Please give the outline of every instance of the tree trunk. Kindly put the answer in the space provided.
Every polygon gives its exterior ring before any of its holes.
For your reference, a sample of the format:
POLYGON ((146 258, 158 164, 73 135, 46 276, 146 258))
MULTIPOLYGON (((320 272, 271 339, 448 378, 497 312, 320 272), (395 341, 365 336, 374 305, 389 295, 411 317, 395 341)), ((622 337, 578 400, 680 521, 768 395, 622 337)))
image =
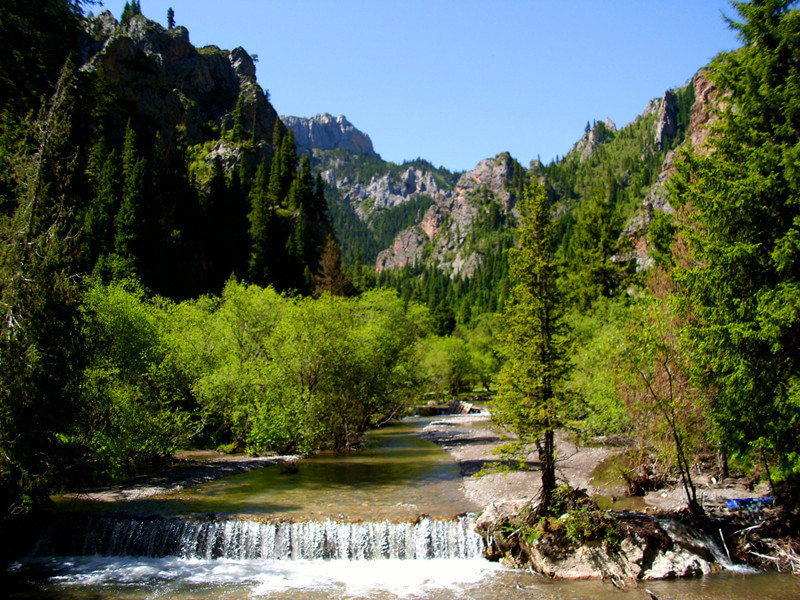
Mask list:
POLYGON ((728 476, 728 461, 727 452, 722 444, 723 443, 718 443, 717 458, 717 464, 718 472, 720 480, 725 480, 728 476))
POLYGON ((555 468, 554 443, 554 431, 548 428, 545 431, 542 438, 538 444, 538 455, 541 466, 541 481, 542 485, 540 501, 540 510, 545 510, 549 507, 552 495, 556 485, 555 468))

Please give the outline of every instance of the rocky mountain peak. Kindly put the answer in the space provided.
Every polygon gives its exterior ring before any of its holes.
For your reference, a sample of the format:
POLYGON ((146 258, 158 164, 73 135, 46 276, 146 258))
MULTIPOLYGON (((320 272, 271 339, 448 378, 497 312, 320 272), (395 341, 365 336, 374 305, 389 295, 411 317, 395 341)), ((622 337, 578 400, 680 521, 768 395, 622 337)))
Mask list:
POLYGON ((354 126, 342 115, 335 117, 327 113, 323 113, 311 118, 306 118, 291 116, 282 116, 281 118, 285 126, 293 131, 298 152, 302 153, 311 154, 313 149, 326 150, 340 149, 341 148, 351 150, 359 154, 379 158, 373 147, 372 142, 368 135, 359 130, 354 126))
POLYGON ((590 159, 594 155, 596 147, 604 141, 608 132, 613 133, 617 131, 616 125, 610 117, 601 122, 595 122, 593 127, 589 128, 587 123, 587 129, 584 135, 573 147, 571 152, 578 154, 580 162, 584 162, 590 159))
POLYGON ((425 213, 420 223, 403 231, 396 237, 393 245, 378 254, 376 261, 376 269, 379 273, 385 269, 398 269, 421 260, 424 253, 428 253, 433 264, 453 277, 461 276, 472 277, 482 262, 481 254, 474 249, 465 247, 465 241, 472 230, 477 217, 487 210, 486 200, 495 200, 505 213, 512 210, 515 200, 508 188, 513 175, 514 159, 506 152, 495 157, 483 160, 472 170, 461 176, 452 194, 441 196, 425 213))
POLYGON ((667 141, 675 136, 677 132, 677 113, 678 109, 677 102, 677 96, 674 91, 669 90, 664 93, 658 112, 655 133, 655 142, 659 149, 662 149, 667 141))
MULTIPOLYGON (((210 46, 198 49, 191 44, 188 31, 183 27, 168 29, 142 15, 134 15, 124 24, 120 24, 108 10, 98 16, 85 19, 85 34, 81 41, 81 71, 99 72, 121 101, 113 118, 124 124, 132 115, 138 115, 137 124, 151 127, 167 139, 179 134, 188 145, 206 143, 214 134, 209 129, 209 125, 230 131, 235 123, 233 114, 240 96, 244 105, 245 129, 261 141, 248 158, 249 168, 258 163, 263 155, 271 153, 271 139, 277 115, 257 81, 253 58, 241 47, 229 51, 210 46)), ((217 150, 231 154, 219 142, 217 150)), ((224 162, 238 161, 238 156, 224 162)))

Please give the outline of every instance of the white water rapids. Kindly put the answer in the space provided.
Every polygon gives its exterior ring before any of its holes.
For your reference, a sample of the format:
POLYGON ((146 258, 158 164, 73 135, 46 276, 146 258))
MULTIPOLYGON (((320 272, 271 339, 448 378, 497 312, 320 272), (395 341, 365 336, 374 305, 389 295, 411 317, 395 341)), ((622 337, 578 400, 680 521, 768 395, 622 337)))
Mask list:
POLYGON ((148 557, 153 558, 171 556, 185 559, 288 560, 345 560, 356 561, 390 559, 476 559, 482 556, 484 541, 474 530, 472 514, 448 520, 435 520, 425 516, 414 522, 346 522, 342 521, 264 522, 243 519, 174 517, 121 517, 111 516, 89 517, 79 521, 71 520, 66 528, 59 522, 41 537, 33 554, 41 556, 64 554, 148 557))

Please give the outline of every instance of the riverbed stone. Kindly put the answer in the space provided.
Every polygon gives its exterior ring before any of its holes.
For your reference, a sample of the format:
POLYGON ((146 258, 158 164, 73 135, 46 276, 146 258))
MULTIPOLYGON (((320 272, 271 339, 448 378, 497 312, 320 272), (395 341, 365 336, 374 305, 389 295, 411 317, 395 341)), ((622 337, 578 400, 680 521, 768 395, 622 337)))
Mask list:
POLYGON ((511 566, 535 571, 549 577, 561 579, 648 580, 695 576, 718 570, 713 555, 703 541, 703 536, 685 525, 671 519, 658 520, 644 515, 630 514, 618 519, 620 540, 613 544, 608 540, 590 540, 577 544, 568 538, 562 529, 552 529, 535 539, 514 533, 519 530, 520 510, 527 510, 524 505, 509 503, 492 503, 476 520, 476 529, 486 540, 486 558, 502 561, 511 566))

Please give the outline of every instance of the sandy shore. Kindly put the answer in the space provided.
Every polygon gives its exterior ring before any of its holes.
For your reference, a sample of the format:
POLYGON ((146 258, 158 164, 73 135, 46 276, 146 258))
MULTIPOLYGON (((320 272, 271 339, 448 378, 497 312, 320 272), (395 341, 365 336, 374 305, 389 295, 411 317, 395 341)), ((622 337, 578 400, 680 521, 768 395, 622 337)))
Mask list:
MULTIPOLYGON (((528 456, 530 470, 475 476, 483 467, 497 462, 499 457, 491 452, 502 443, 487 414, 446 416, 432 422, 423 429, 423 436, 443 448, 458 462, 464 479, 463 486, 468 499, 482 506, 495 502, 524 502, 536 497, 540 489, 540 477, 535 453, 528 456)), ((601 462, 623 451, 618 447, 577 445, 563 431, 556 434, 557 462, 557 478, 562 482, 578 488, 586 489, 589 494, 620 498, 624 497, 625 487, 622 477, 596 486, 591 476, 601 462)), ((707 507, 722 508, 726 499, 752 497, 768 495, 768 486, 762 483, 752 490, 747 489, 742 480, 732 479, 716 482, 708 474, 698 473, 693 475, 697 489, 698 500, 707 507)), ((644 498, 623 499, 620 508, 664 510, 678 510, 686 505, 685 495, 681 485, 676 484, 647 494, 644 498)))
MULTIPOLYGON (((491 452, 503 442, 492 426, 488 414, 447 416, 433 422, 424 428, 423 436, 443 448, 459 463, 464 480, 464 490, 469 500, 483 506, 493 502, 526 501, 536 497, 540 489, 540 473, 536 468, 538 464, 535 454, 530 455, 527 460, 530 470, 475 476, 486 466, 490 467, 498 462, 498 456, 491 452)), ((556 443, 558 450, 557 477, 573 486, 598 492, 592 488, 590 476, 600 462, 616 453, 619 449, 599 447, 580 447, 568 440, 566 436, 559 432, 556 443)))

